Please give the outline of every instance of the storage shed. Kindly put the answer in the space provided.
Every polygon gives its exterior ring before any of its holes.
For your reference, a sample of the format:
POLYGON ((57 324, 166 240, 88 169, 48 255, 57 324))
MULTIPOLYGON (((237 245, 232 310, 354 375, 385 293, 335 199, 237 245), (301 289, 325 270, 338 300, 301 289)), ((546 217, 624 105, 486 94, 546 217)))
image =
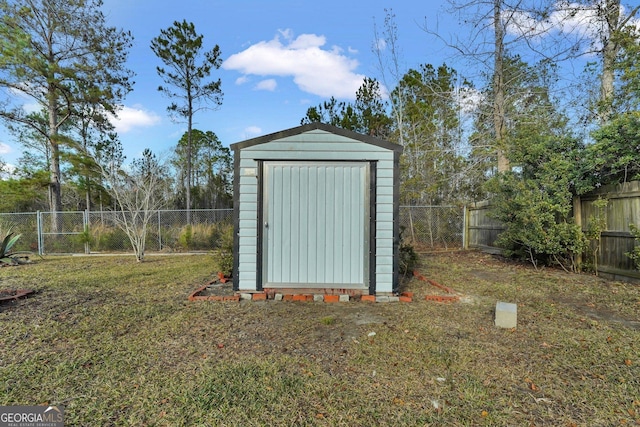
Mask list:
POLYGON ((321 123, 313 123, 230 145, 234 153, 234 229, 235 233, 233 278, 234 290, 241 292, 279 291, 309 293, 367 295, 391 294, 397 291, 399 234, 398 217, 399 177, 399 158, 403 147, 386 141, 321 123))

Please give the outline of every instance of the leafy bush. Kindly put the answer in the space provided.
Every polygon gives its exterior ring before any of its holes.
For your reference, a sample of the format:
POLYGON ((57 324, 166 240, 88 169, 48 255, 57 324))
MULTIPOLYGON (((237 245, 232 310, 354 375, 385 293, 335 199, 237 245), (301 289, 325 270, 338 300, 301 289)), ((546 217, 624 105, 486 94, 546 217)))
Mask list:
POLYGON ((592 182, 592 186, 597 183, 602 185, 626 182, 640 179, 640 112, 632 111, 618 116, 593 133, 594 143, 588 146, 584 162, 590 169, 589 178, 592 182))
POLYGON ((191 224, 187 224, 183 229, 179 237, 178 242, 181 247, 185 249, 189 249, 192 247, 193 235, 193 228, 191 224))
POLYGON ((588 227, 585 233, 585 236, 588 241, 585 250, 588 257, 585 267, 593 271, 597 276, 598 272, 598 255, 601 249, 601 241, 602 233, 606 228, 606 214, 605 209, 608 204, 608 200, 606 199, 599 198, 592 203, 596 211, 594 215, 590 216, 588 223, 588 227))
POLYGON ((220 247, 220 240, 222 236, 222 230, 229 225, 225 224, 217 224, 196 224, 184 226, 180 231, 178 239, 178 246, 184 249, 193 250, 208 250, 215 249, 220 247))
POLYGON ((635 238, 638 243, 632 251, 625 253, 625 255, 631 259, 634 263, 636 269, 640 270, 640 228, 634 224, 630 224, 631 233, 635 238))
POLYGON ((220 224, 220 237, 218 242, 220 251, 219 252, 219 258, 218 263, 220 268, 220 272, 227 276, 231 276, 233 269, 233 259, 234 237, 234 230, 232 225, 226 224, 220 224))
POLYGON ((497 244, 503 248, 508 255, 528 260, 536 267, 540 264, 557 264, 566 269, 577 270, 577 258, 586 248, 586 239, 580 227, 574 223, 571 216, 572 196, 567 186, 557 186, 557 181, 546 184, 541 181, 523 178, 514 173, 505 173, 493 179, 490 186, 494 193, 492 208, 492 215, 504 224, 506 230, 498 236, 497 244))
POLYGON ((128 237, 124 231, 118 228, 112 227, 101 227, 99 228, 92 228, 93 238, 94 242, 97 246, 94 250, 103 251, 117 251, 130 250, 131 244, 128 237))
POLYGON ((400 237, 399 256, 399 260, 398 265, 400 274, 404 275, 413 271, 416 265, 418 260, 418 256, 413 247, 410 243, 409 243, 402 237, 406 227, 401 227, 400 237))
POLYGON ((85 226, 82 233, 77 234, 74 239, 74 243, 77 245, 81 245, 84 246, 85 244, 92 245, 94 240, 92 233, 88 226, 85 226))

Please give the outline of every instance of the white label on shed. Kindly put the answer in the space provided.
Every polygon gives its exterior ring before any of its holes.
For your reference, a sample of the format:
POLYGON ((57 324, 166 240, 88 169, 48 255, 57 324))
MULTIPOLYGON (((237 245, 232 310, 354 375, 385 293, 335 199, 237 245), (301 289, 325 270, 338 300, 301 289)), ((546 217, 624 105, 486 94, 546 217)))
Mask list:
POLYGON ((242 173, 243 176, 256 176, 257 172, 256 168, 243 168, 242 173))

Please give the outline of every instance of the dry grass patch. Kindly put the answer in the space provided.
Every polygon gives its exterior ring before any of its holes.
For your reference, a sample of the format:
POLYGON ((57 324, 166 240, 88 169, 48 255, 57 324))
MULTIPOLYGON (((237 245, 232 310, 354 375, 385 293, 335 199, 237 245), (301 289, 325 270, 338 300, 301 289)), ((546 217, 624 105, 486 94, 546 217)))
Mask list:
POLYGON ((134 426, 315 425, 319 426, 424 425, 554 425, 579 426, 640 424, 640 287, 552 270, 538 271, 478 253, 454 253, 422 257, 420 273, 463 294, 463 302, 442 304, 421 300, 434 291, 428 283, 410 280, 404 288, 416 293, 413 304, 250 302, 233 303, 187 302, 189 292, 215 277, 217 259, 212 255, 149 258, 149 262, 138 264, 130 257, 49 258, 27 266, 0 269, 0 288, 34 288, 36 296, 0 307, 0 406, 46 403, 65 405, 68 425, 134 426), (493 327, 493 310, 497 301, 518 303, 518 328, 512 331, 493 327))

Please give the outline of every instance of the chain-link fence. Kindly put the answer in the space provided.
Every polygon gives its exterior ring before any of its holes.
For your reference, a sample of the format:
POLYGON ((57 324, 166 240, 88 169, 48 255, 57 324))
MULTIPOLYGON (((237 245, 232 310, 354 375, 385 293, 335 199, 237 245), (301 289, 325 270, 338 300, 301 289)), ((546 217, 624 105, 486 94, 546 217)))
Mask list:
MULTIPOLYGON (((30 251, 42 254, 94 253, 101 252, 109 253, 132 252, 131 244, 127 235, 119 225, 125 213, 114 211, 88 211, 70 212, 0 213, 0 239, 10 232, 22 235, 13 249, 30 251)), ((213 210, 190 210, 191 223, 187 223, 187 210, 166 210, 154 212, 149 219, 145 243, 148 252, 158 252, 205 251, 219 247, 222 236, 233 225, 233 209, 217 209, 213 210)))
MULTIPOLYGON (((146 244, 146 250, 150 252, 159 252, 204 251, 214 249, 220 246, 220 240, 225 230, 233 225, 233 209, 217 209, 213 210, 190 210, 190 223, 187 222, 187 210, 171 210, 159 211, 151 216, 147 229, 146 244)), ((88 219, 90 234, 89 238, 92 252, 131 251, 131 245, 127 235, 118 225, 122 217, 122 213, 109 211, 105 212, 91 212, 88 219)))
POLYGON ((411 243, 417 251, 428 251, 458 249, 463 247, 464 225, 464 208, 452 206, 400 206, 399 221, 402 241, 411 243))
MULTIPOLYGON (((74 212, 0 213, 0 239, 9 231, 22 235, 13 249, 31 251, 39 254, 108 253, 131 252, 131 244, 127 235, 117 224, 123 213, 115 211, 80 211, 74 212)), ((222 236, 233 224, 233 209, 218 209, 214 210, 190 210, 191 224, 187 224, 187 210, 166 210, 154 212, 148 223, 146 241, 146 252, 206 251, 219 247, 222 236)), ((460 207, 444 206, 401 206, 399 221, 402 239, 414 245, 417 251, 425 251, 462 248, 463 244, 464 209, 460 207)))
POLYGON ((11 232, 15 235, 20 234, 22 235, 11 249, 17 251, 28 251, 37 252, 39 246, 38 223, 37 225, 38 217, 37 213, 0 213, 0 239, 5 239, 3 238, 11 232))

